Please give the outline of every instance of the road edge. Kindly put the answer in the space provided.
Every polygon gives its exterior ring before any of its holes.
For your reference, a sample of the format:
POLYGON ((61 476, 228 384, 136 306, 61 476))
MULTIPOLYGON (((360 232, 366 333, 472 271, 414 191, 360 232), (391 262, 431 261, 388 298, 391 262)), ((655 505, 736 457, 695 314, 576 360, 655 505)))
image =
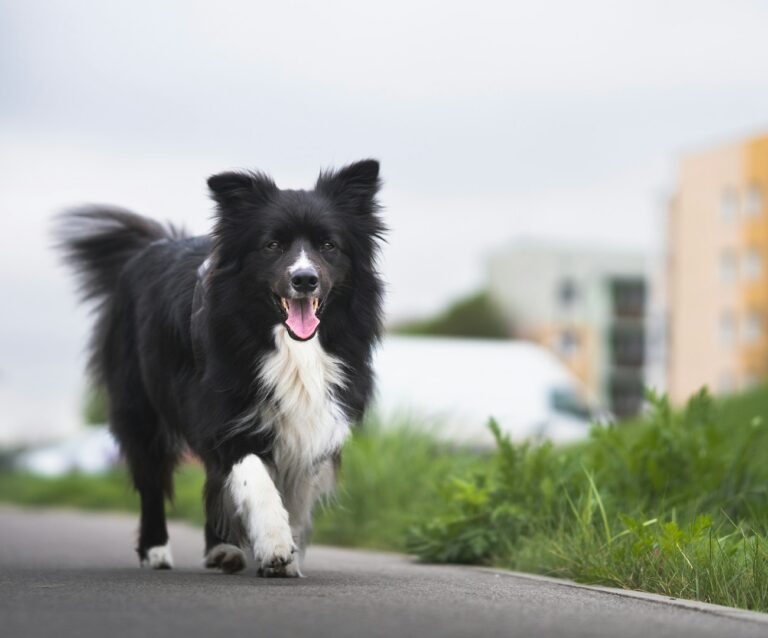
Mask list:
POLYGON ((713 615, 768 625, 768 613, 686 599, 677 598, 643 591, 585 584, 570 580, 532 573, 520 572, 494 567, 473 567, 476 569, 501 576, 513 577, 564 586, 577 589, 585 589, 615 596, 641 600, 652 603, 683 608, 713 615))

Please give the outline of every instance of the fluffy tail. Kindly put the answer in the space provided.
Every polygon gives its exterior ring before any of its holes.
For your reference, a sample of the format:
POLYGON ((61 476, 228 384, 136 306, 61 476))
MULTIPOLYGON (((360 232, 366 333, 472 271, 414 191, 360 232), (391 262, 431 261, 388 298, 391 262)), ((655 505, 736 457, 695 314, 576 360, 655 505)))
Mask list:
POLYGON ((64 253, 66 261, 72 265, 79 277, 84 300, 104 299, 114 290, 121 272, 127 262, 136 254, 157 240, 181 238, 183 233, 171 226, 165 226, 153 220, 116 207, 90 206, 68 211, 59 217, 56 234, 59 247, 64 253))

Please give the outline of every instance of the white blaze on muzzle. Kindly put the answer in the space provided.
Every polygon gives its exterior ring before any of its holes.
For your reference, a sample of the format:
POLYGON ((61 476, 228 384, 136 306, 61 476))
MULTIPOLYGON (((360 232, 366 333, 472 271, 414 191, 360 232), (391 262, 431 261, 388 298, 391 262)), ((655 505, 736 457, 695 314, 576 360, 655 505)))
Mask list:
POLYGON ((299 256, 293 264, 289 266, 288 271, 291 275, 300 270, 307 269, 311 269, 316 270, 314 263, 310 260, 305 250, 302 248, 300 252, 299 256))
MULTIPOLYGON (((320 322, 316 315, 319 305, 319 298, 312 296, 300 298, 290 297, 282 300, 287 316, 286 324, 295 337, 304 340, 311 338, 315 333, 320 322)), ((317 277, 317 269, 303 248, 302 248, 296 261, 288 267, 288 274, 292 277, 304 271, 312 271, 317 277)))

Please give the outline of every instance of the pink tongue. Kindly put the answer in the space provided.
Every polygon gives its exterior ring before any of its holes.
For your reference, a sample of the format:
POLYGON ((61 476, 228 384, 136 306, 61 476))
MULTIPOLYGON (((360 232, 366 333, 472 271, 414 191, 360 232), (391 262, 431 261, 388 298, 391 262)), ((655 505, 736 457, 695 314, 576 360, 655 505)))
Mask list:
POLYGON ((312 308, 311 299, 288 299, 288 318, 286 323, 296 337, 303 339, 307 339, 312 336, 320 323, 312 308))

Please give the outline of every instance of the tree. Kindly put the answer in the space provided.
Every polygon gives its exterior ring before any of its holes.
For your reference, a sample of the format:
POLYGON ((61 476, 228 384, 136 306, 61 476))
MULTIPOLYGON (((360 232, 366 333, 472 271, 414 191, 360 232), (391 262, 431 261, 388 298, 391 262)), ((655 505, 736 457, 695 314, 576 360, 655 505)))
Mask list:
POLYGON ((487 291, 480 291, 456 301, 443 311, 434 317, 422 320, 404 321, 394 326, 392 331, 397 334, 443 336, 487 338, 495 338, 500 339, 512 337, 512 332, 499 309, 493 301, 487 291))

